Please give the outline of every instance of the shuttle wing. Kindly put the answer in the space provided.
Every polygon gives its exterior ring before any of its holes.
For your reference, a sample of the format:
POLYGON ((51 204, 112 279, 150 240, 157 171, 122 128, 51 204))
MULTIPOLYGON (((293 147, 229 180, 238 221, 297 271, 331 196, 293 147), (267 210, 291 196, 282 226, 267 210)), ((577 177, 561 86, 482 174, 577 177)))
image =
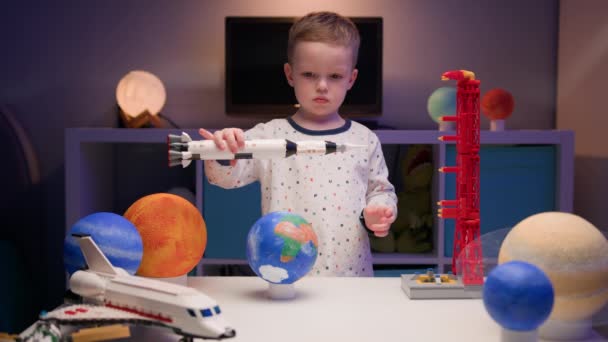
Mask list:
POLYGON ((109 275, 118 275, 117 271, 96 244, 93 240, 90 235, 86 234, 71 234, 78 240, 82 252, 86 261, 89 270, 98 273, 109 275))
POLYGON ((151 317, 146 317, 141 315, 110 307, 86 304, 74 304, 60 307, 50 312, 42 314, 40 319, 56 321, 62 324, 76 324, 86 324, 87 322, 108 323, 142 323, 162 325, 155 319, 151 317))

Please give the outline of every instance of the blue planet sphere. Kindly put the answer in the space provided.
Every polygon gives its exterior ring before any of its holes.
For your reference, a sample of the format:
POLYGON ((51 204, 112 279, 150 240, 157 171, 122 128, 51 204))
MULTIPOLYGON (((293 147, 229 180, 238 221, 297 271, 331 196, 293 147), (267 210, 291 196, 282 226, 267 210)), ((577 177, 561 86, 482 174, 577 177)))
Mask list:
POLYGON ((506 329, 516 331, 531 331, 537 329, 549 316, 552 310, 554 302, 554 289, 549 279, 541 269, 529 263, 521 261, 511 261, 498 266, 491 271, 486 280, 483 291, 483 301, 488 314, 500 325, 506 329))
POLYGON ((76 271, 86 268, 86 263, 77 241, 71 234, 86 234, 90 235, 97 245, 112 264, 113 266, 122 268, 130 274, 135 274, 141 262, 143 254, 143 243, 138 231, 132 223, 121 215, 107 212, 99 212, 87 216, 76 222, 71 228, 64 241, 64 265, 70 276, 76 271))
POLYGON ((441 87, 435 90, 429 97, 427 103, 427 110, 431 119, 437 123, 440 123, 440 118, 443 116, 452 116, 456 114, 457 104, 457 89, 454 87, 447 86, 445 87, 441 87))
POLYGON ((278 211, 266 214, 256 221, 249 231, 247 239, 247 259, 252 269, 258 276, 271 283, 278 284, 291 284, 307 274, 313 266, 317 258, 318 246, 317 236, 309 223, 299 215, 287 212, 278 211))

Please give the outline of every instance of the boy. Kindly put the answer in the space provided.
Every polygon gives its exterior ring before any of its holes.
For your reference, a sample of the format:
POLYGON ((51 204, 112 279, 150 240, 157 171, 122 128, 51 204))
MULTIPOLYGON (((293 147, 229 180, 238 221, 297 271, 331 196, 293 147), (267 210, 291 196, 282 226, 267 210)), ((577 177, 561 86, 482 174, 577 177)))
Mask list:
POLYGON ((287 81, 293 87, 300 106, 294 115, 286 119, 276 119, 256 126, 246 132, 236 128, 228 128, 211 133, 201 128, 200 133, 205 139, 213 139, 220 150, 228 148, 233 152, 244 146, 244 140, 265 138, 298 140, 328 140, 340 143, 365 144, 368 148, 359 148, 347 153, 337 153, 315 157, 298 155, 278 160, 262 160, 232 161, 225 166, 215 161, 205 161, 205 171, 210 183, 226 188, 240 187, 257 180, 261 185, 263 214, 276 211, 289 211, 300 215, 310 222, 318 237, 319 253, 310 275, 359 276, 373 276, 372 259, 367 231, 372 231, 377 237, 386 236, 391 224, 396 218, 396 198, 393 185, 387 179, 388 173, 379 141, 375 134, 364 126, 341 117, 338 110, 347 92, 353 85, 357 77, 356 63, 360 39, 356 26, 348 19, 331 12, 317 12, 308 14, 294 23, 289 32, 288 49, 288 62, 283 66, 287 81))

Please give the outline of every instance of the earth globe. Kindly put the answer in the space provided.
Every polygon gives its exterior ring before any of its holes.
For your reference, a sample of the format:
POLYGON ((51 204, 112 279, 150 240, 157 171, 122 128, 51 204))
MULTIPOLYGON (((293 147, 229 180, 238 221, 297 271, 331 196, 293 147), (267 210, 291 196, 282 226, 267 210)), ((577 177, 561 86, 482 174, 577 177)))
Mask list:
POLYGON ((77 221, 71 228, 64 241, 64 265, 70 276, 76 271, 86 268, 86 263, 77 240, 71 234, 89 234, 108 259, 113 266, 122 268, 130 274, 135 274, 140 265, 143 255, 143 243, 139 233, 135 226, 128 220, 120 215, 108 212, 98 212, 89 215, 77 221))
POLYGON ((441 119, 442 116, 451 116, 456 115, 457 105, 457 88, 449 86, 445 86, 437 89, 429 96, 427 103, 427 110, 431 119, 440 125, 440 129, 447 128, 447 124, 451 124, 451 122, 443 122, 441 119))
POLYGON ((247 258, 250 266, 257 275, 269 283, 268 295, 274 299, 287 299, 295 296, 295 289, 293 283, 307 274, 312 268, 316 260, 318 251, 318 242, 317 237, 310 223, 298 214, 288 212, 278 211, 266 214, 256 221, 250 229, 247 238, 247 258))

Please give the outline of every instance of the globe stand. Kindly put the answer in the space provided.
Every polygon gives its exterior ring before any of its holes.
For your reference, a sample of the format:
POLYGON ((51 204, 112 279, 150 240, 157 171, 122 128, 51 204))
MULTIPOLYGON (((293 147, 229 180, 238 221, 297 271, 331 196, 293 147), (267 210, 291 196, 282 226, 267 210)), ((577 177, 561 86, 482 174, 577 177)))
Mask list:
POLYGON ((503 328, 501 332, 501 342, 534 342, 538 341, 538 330, 526 331, 516 331, 503 328))
POLYGON ((490 130, 493 131, 504 131, 505 129, 505 120, 491 120, 490 125, 490 130))
POLYGON ((279 284, 269 283, 268 296, 272 299, 290 299, 294 298, 296 293, 294 284, 279 284))
POLYGON ((580 320, 571 322, 554 320, 548 319, 539 329, 540 338, 552 340, 578 340, 585 339, 593 334, 591 319, 580 320))

